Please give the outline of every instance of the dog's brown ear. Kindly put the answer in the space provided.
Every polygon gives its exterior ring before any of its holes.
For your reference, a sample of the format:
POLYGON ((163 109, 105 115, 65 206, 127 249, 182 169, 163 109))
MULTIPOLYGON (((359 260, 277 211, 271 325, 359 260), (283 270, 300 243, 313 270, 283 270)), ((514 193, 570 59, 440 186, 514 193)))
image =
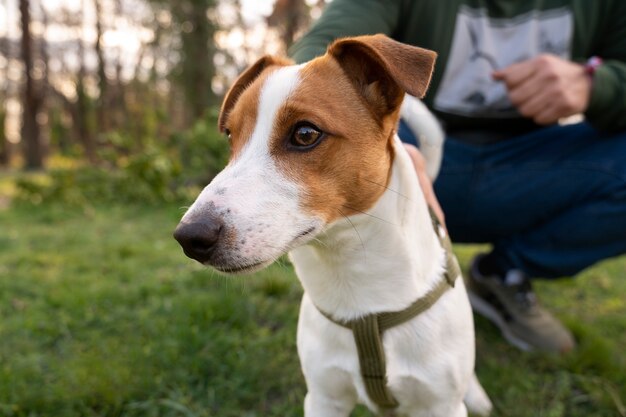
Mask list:
POLYGON ((218 127, 221 133, 224 131, 226 118, 228 114, 232 109, 240 96, 261 73, 271 66, 283 66, 291 64, 292 62, 288 60, 268 55, 266 55, 257 60, 255 63, 248 68, 238 77, 225 96, 223 101, 218 120, 218 127))
POLYGON ((405 92, 417 97, 423 97, 428 87, 434 67, 436 52, 395 41, 384 35, 374 35, 340 39, 334 42, 328 49, 328 53, 337 60, 367 100, 385 114, 394 110, 401 104, 405 92))

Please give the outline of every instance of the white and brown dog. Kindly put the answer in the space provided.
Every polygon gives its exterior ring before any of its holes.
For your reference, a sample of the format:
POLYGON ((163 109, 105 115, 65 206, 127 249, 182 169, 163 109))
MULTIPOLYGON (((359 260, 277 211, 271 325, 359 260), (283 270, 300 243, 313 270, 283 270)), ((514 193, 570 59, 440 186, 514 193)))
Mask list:
MULTIPOLYGON (((366 391, 352 332, 327 318, 346 321, 374 313, 400 311, 430 292, 440 281, 445 268, 445 253, 436 234, 411 161, 395 132, 405 91, 421 98, 428 86, 435 59, 433 52, 395 42, 383 35, 346 38, 333 42, 325 55, 300 66, 269 56, 260 59, 242 74, 225 97, 218 125, 228 136, 231 147, 230 164, 199 194, 174 233, 187 255, 224 273, 247 273, 261 269, 289 251, 304 290, 298 326, 298 349, 308 389, 305 401, 306 417, 347 417, 358 401, 380 412, 366 391)), ((398 403, 395 413, 406 416, 465 417, 469 411, 486 416, 492 407, 474 374, 474 338, 472 314, 462 280, 457 278, 457 285, 444 293, 427 311, 385 332, 382 337, 388 389, 398 403)))

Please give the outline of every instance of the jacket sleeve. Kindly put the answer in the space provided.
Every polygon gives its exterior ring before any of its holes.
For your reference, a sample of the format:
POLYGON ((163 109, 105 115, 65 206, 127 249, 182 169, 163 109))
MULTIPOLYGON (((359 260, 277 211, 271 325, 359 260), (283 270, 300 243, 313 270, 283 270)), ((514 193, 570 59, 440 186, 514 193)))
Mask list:
POLYGON ((324 54, 328 45, 337 38, 380 33, 392 35, 398 25, 401 0, 333 0, 325 9, 321 17, 305 35, 290 48, 289 55, 298 63, 306 62, 317 56, 324 54))
POLYGON ((588 121, 597 128, 606 131, 615 131, 626 130, 626 1, 622 0, 613 1, 613 10, 605 32, 601 35, 599 44, 595 49, 594 54, 602 58, 604 63, 595 71, 589 106, 585 114, 588 121))

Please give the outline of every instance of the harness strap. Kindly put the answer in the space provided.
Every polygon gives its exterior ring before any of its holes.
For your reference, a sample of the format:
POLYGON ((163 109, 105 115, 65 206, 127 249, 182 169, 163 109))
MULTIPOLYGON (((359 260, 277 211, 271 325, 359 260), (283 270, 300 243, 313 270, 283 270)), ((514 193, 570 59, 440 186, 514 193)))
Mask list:
POLYGON ((378 317, 375 315, 368 315, 360 319, 351 322, 351 326, 356 344, 359 359, 361 374, 368 394, 371 399, 382 408, 394 408, 399 405, 388 388, 384 350, 382 342, 382 331, 379 327, 378 317))
POLYGON ((445 230, 432 210, 429 207, 432 223, 441 245, 446 253, 446 269, 440 282, 426 294, 401 311, 370 314, 354 320, 338 320, 318 308, 321 313, 332 322, 346 328, 352 330, 358 353, 361 374, 369 397, 374 402, 383 409, 397 408, 398 403, 388 388, 386 370, 386 363, 382 339, 382 335, 385 330, 408 321, 430 308, 449 288, 454 287, 455 280, 460 274, 460 268, 452 250, 451 242, 445 230))

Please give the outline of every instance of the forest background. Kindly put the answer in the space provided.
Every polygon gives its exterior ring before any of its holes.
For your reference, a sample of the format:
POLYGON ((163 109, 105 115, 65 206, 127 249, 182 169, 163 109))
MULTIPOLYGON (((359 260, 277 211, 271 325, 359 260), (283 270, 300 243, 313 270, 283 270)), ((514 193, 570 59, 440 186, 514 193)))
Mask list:
MULTIPOLYGON (((253 277, 223 278, 185 258, 171 234, 185 208, 227 161, 227 142, 215 127, 221 97, 236 75, 263 53, 282 54, 322 11, 324 0, 0 0, 0 417, 198 416, 239 417, 301 415, 305 386, 296 355, 295 330, 301 289, 286 259, 253 277)), ((494 417, 626 417, 626 279, 625 256, 592 267, 573 280, 535 284, 540 297, 575 333, 579 348, 564 357, 520 352, 506 344, 491 324, 477 317, 477 371, 495 406, 494 417)), ((464 268, 482 246, 455 246, 464 268)), ((372 416, 362 407, 352 417, 372 416)))

